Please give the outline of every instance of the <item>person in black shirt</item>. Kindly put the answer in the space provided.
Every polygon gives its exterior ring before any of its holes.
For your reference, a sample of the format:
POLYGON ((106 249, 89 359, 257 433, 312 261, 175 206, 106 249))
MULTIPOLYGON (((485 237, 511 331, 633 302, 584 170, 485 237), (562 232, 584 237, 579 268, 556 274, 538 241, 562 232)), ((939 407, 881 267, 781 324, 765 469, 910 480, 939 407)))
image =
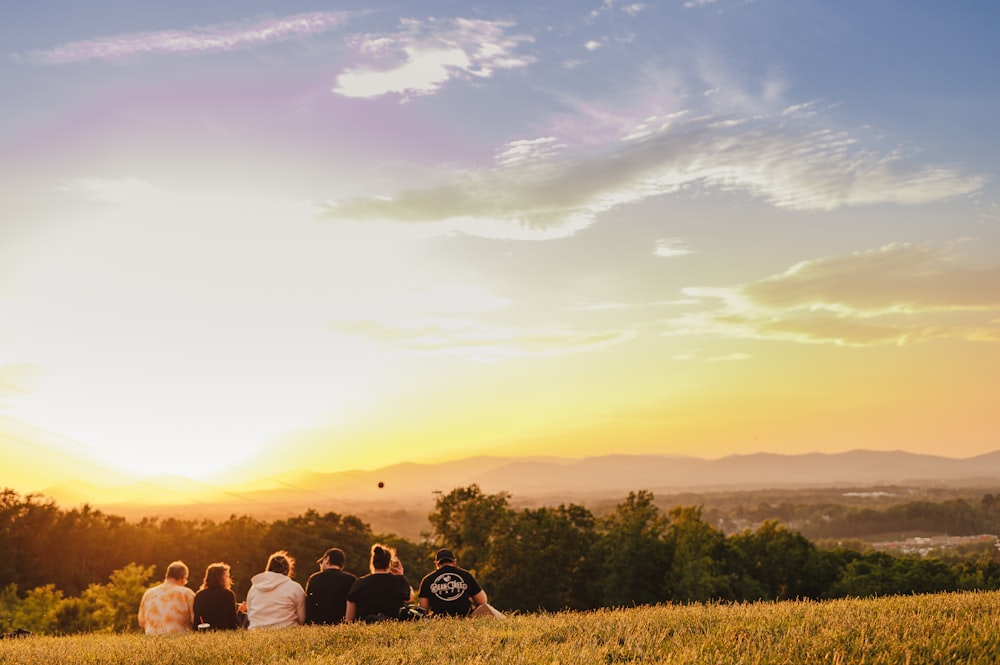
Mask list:
POLYGON ((367 623, 399 618, 400 612, 412 598, 413 591, 405 577, 402 565, 399 561, 393 549, 381 544, 376 544, 371 547, 370 574, 357 579, 352 585, 348 593, 345 621, 363 620, 367 623))
POLYGON ((344 620, 348 593, 357 576, 343 570, 346 560, 346 555, 341 549, 333 547, 327 550, 319 562, 321 570, 311 575, 308 579, 305 587, 306 597, 306 624, 337 624, 344 620))
POLYGON ((211 564, 207 567, 202 585, 194 597, 193 608, 195 623, 199 629, 222 630, 236 629, 238 627, 236 598, 231 588, 232 582, 230 574, 230 565, 221 562, 211 564))
POLYGON ((449 549, 439 549, 435 556, 435 570, 422 579, 419 589, 419 604, 425 611, 429 610, 432 615, 459 616, 468 616, 478 609, 481 613, 489 611, 487 595, 473 575, 468 571, 457 566, 454 554, 449 549))

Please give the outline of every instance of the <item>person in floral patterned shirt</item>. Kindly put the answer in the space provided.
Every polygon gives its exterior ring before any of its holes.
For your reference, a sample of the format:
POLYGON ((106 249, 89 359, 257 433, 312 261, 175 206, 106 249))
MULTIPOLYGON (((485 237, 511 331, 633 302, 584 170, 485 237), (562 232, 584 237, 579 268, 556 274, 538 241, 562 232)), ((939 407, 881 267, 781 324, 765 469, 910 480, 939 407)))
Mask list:
POLYGON ((189 573, 188 567, 182 561, 174 561, 168 566, 164 582, 147 590, 142 597, 138 612, 138 622, 147 635, 156 635, 181 633, 193 630, 194 624, 193 602, 195 593, 186 586, 189 573))

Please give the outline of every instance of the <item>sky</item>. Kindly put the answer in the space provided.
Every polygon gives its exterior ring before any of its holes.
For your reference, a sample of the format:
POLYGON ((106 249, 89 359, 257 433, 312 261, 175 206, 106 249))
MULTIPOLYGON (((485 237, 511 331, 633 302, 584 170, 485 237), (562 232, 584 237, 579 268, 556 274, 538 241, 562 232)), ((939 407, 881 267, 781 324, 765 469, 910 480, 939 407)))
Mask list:
POLYGON ((884 450, 967 457, 1000 449, 1000 188, 999 5, 991 1, 565 0, 550 2, 340 2, 43 0, 0 8, 0 444, 4 453, 0 485, 28 493, 78 480, 98 486, 172 473, 221 485, 298 470, 337 471, 485 455, 581 457, 608 454, 726 455, 884 450))

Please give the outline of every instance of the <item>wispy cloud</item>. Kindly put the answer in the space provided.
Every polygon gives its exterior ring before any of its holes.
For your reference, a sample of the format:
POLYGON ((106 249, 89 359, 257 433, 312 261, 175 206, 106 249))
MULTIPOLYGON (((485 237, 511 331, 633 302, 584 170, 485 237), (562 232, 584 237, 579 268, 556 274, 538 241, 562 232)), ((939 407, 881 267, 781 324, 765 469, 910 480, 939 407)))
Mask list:
POLYGON ((865 146, 854 136, 815 125, 815 109, 804 106, 782 112, 749 116, 704 115, 686 120, 678 113, 642 117, 628 125, 614 118, 623 133, 618 140, 597 148, 573 145, 573 137, 548 137, 516 143, 520 148, 566 146, 530 160, 499 159, 495 167, 455 173, 447 184, 345 201, 328 207, 330 218, 411 222, 451 222, 446 226, 474 234, 519 238, 552 238, 571 234, 592 224, 599 214, 627 204, 697 186, 719 190, 745 192, 780 208, 802 211, 824 211, 846 206, 877 204, 919 204, 968 194, 982 187, 985 179, 954 167, 918 163, 910 156, 894 151, 881 152, 865 146))
POLYGON ((37 64, 57 65, 92 60, 119 61, 146 55, 192 55, 233 51, 300 38, 332 30, 345 22, 349 15, 345 12, 311 12, 241 24, 220 24, 181 30, 167 30, 124 34, 104 38, 72 42, 51 49, 30 51, 17 57, 22 61, 37 64))
POLYGON ((961 266, 949 252, 921 246, 901 244, 844 256, 823 258, 798 264, 783 273, 734 289, 706 288, 686 289, 687 295, 721 303, 718 308, 669 320, 669 334, 713 334, 731 337, 779 339, 809 343, 828 343, 847 345, 902 344, 946 338, 1000 342, 1000 266, 973 268, 961 266))
POLYGON ((645 4, 639 3, 634 3, 623 6, 620 10, 631 16, 635 16, 649 7, 645 4))
POLYGON ((654 251, 654 255, 665 258, 687 255, 694 251, 687 247, 686 243, 683 239, 675 238, 664 238, 656 241, 656 247, 654 251))
POLYGON ((865 312, 964 310, 1000 310, 1000 266, 975 269, 961 266, 947 253, 924 246, 905 244, 894 244, 875 250, 803 262, 783 273, 745 287, 742 292, 754 302, 767 307, 777 308, 821 306, 830 308, 839 307, 865 312))
POLYGON ((134 201, 148 201, 150 197, 165 196, 166 192, 141 179, 132 176, 125 178, 82 178, 68 179, 61 182, 56 187, 59 191, 79 197, 87 201, 101 203, 126 203, 134 201))
POLYGON ((588 331, 552 328, 546 329, 516 329, 484 325, 470 320, 427 320, 413 324, 394 323, 371 320, 341 320, 329 325, 339 333, 361 337, 389 351, 408 354, 460 355, 483 361, 495 361, 511 357, 538 356, 552 356, 599 351, 635 338, 634 330, 610 330, 588 331))
POLYGON ((553 158, 567 146, 553 137, 541 137, 536 139, 516 140, 504 145, 495 157, 495 161, 498 166, 505 167, 521 166, 533 163, 537 164, 553 158))
POLYGON ((523 67, 534 61, 530 56, 516 54, 519 45, 533 40, 528 36, 509 33, 512 22, 458 19, 420 21, 412 19, 402 20, 400 31, 389 34, 370 34, 355 38, 352 42, 360 57, 370 60, 365 64, 350 68, 338 76, 334 92, 347 97, 371 98, 389 94, 398 94, 404 97, 432 94, 453 78, 490 78, 498 70, 523 67))

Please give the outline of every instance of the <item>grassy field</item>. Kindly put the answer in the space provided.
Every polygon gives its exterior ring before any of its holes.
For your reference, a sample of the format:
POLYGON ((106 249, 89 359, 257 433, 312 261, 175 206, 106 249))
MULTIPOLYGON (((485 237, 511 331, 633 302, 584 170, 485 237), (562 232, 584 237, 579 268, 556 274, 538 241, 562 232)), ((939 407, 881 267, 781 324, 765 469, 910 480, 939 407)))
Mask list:
POLYGON ((271 631, 201 634, 156 638, 133 634, 30 638, 0 641, 0 665, 133 664, 162 665, 372 663, 664 663, 761 664, 862 663, 906 664, 947 663, 980 664, 1000 662, 1000 592, 987 592, 836 601, 674 606, 509 617, 506 621, 437 620, 412 623, 297 628, 271 631))

